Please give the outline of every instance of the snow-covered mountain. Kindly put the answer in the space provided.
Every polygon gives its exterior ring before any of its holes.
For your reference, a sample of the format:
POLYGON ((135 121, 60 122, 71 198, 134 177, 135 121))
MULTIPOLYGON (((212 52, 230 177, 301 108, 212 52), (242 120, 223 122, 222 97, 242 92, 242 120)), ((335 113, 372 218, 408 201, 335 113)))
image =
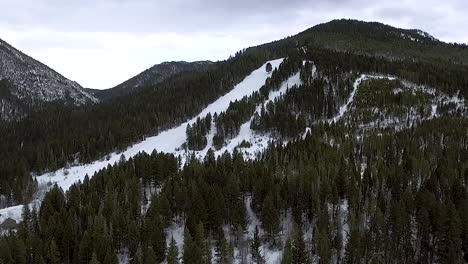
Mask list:
POLYGON ((170 77, 182 72, 196 70, 214 64, 210 61, 198 61, 194 62, 176 61, 172 61, 170 62, 164 62, 160 64, 157 64, 124 82, 112 88, 103 90, 87 89, 90 92, 102 100, 108 100, 113 98, 130 94, 145 87, 152 87, 170 77))
POLYGON ((66 78, 52 69, 16 49, 4 41, 0 39, 0 119, 4 120, 8 120, 20 118, 26 115, 30 111, 35 109, 44 103, 55 102, 59 101, 68 104, 81 105, 89 103, 94 103, 99 101, 96 97, 86 91, 77 83, 66 78))

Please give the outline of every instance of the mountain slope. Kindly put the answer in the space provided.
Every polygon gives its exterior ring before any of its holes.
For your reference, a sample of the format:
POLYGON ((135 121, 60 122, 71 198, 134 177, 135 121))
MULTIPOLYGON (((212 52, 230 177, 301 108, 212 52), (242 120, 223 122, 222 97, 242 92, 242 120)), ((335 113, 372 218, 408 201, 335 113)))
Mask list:
POLYGON ((463 64, 468 65, 468 46, 465 44, 449 44, 438 40, 426 32, 420 30, 410 29, 402 29, 376 22, 367 22, 352 20, 341 19, 318 25, 302 32, 298 35, 300 39, 306 40, 329 49, 385 57, 393 60, 398 59, 417 59, 423 61, 430 61, 437 60, 447 63, 463 64))
MULTIPOLYGON (((29 172, 42 173, 60 168, 67 164, 91 162, 117 150, 121 151, 133 144, 171 128, 176 127, 194 117, 208 105, 229 91, 250 73, 266 61, 287 57, 296 58, 291 61, 311 61, 326 74, 343 82, 354 82, 349 73, 362 72, 396 76, 415 84, 436 87, 446 94, 452 96, 459 94, 460 98, 466 98, 468 94, 467 66, 447 60, 429 59, 433 57, 441 57, 441 53, 419 53, 412 39, 394 37, 397 42, 408 46, 405 53, 398 53, 394 46, 380 39, 378 35, 386 35, 389 27, 381 24, 355 21, 342 20, 329 22, 332 26, 338 22, 338 36, 343 36, 343 43, 348 43, 351 49, 345 51, 328 48, 315 41, 312 34, 301 33, 292 37, 243 50, 228 60, 219 62, 198 71, 186 71, 166 79, 158 84, 104 103, 85 108, 81 107, 65 108, 58 106, 49 107, 17 124, 0 127, 0 132, 3 136, 0 146, 0 156, 4 161, 1 170, 5 172, 3 182, 7 194, 14 185, 23 185, 15 189, 15 196, 9 201, 15 203, 25 195, 22 189, 33 188, 29 172), (391 54, 393 58, 398 54, 402 55, 403 59, 392 59, 386 56, 379 56, 369 51, 365 54, 359 49, 354 49, 360 42, 347 42, 349 34, 345 29, 349 27, 354 28, 368 40, 381 43, 381 52, 391 54), (12 184, 16 178, 24 178, 20 183, 12 184), (378 27, 383 27, 384 31, 378 34, 378 27), (25 159, 23 166, 16 161, 25 159), (418 54, 413 59, 410 54, 418 54)), ((320 93, 308 103, 313 107, 327 103, 313 118, 324 117, 331 118, 347 98, 349 88, 341 84, 332 92, 336 94, 320 93)), ((220 126, 217 134, 213 139, 216 147, 220 148, 236 135, 243 124, 249 120, 252 109, 251 105, 240 119, 231 113, 223 117, 219 124, 231 124, 225 127, 220 126)), ((442 42, 440 50, 446 53, 464 52, 463 48, 442 42)), ((326 24, 317 26, 306 31, 326 31, 326 24)), ((291 69, 298 70, 298 65, 289 65, 291 69)), ((336 43, 330 38, 330 44, 336 43)), ((288 75, 294 70, 287 70, 288 75)), ((198 138, 200 133, 194 131, 198 138)))
POLYGON ((37 110, 43 103, 60 102, 67 104, 80 105, 98 102, 97 98, 87 92, 77 83, 69 80, 45 65, 24 54, 2 40, 0 41, 0 119, 9 120, 23 117, 33 110, 37 110))
MULTIPOLYGON (((197 175, 197 180, 188 184, 192 188, 201 188, 209 182, 217 187, 229 188, 222 179, 233 177, 228 171, 233 170, 235 175, 240 174, 238 181, 253 181, 262 183, 249 188, 252 184, 238 184, 245 191, 235 194, 243 197, 235 207, 245 209, 244 214, 237 212, 248 221, 244 232, 240 235, 229 225, 237 225, 235 218, 222 223, 228 238, 250 241, 255 238, 254 229, 260 229, 262 255, 268 264, 278 263, 286 253, 288 240, 292 237, 294 210, 307 214, 302 221, 307 245, 311 247, 320 240, 307 233, 316 227, 331 236, 342 236, 335 244, 328 246, 335 251, 329 257, 343 260, 350 250, 346 246, 359 247, 358 243, 346 235, 357 226, 349 217, 361 211, 350 202, 352 198, 360 196, 346 186, 338 176, 347 175, 346 180, 371 189, 374 183, 355 179, 355 174, 367 175, 371 158, 378 159, 388 158, 389 153, 381 154, 379 144, 387 144, 387 138, 402 134, 423 131, 421 138, 432 138, 437 132, 427 133, 425 127, 442 122, 461 122, 464 126, 468 125, 467 110, 462 97, 447 95, 434 88, 418 85, 393 76, 364 74, 358 75, 346 72, 334 73, 324 67, 312 65, 307 61, 297 63, 289 58, 270 61, 275 70, 269 73, 265 71, 266 63, 254 71, 227 94, 219 98, 190 120, 130 147, 121 153, 115 152, 91 163, 68 167, 36 177, 41 189, 56 183, 64 190, 72 189, 71 193, 76 193, 76 183, 86 189, 88 185, 107 183, 106 187, 117 179, 110 180, 111 175, 120 175, 115 171, 122 169, 126 175, 141 174, 144 179, 140 187, 146 195, 141 201, 151 200, 152 203, 139 202, 132 205, 150 218, 155 212, 168 220, 163 241, 170 241, 172 236, 181 250, 184 244, 183 233, 193 228, 193 210, 186 208, 187 217, 176 216, 173 222, 175 211, 161 211, 158 191, 151 191, 160 188, 164 194, 182 198, 172 193, 173 177, 182 177, 182 184, 197 175), (213 138, 222 130, 226 129, 223 117, 238 110, 235 105, 247 98, 255 98, 260 94, 268 95, 253 103, 255 111, 247 115, 247 121, 241 125, 237 135, 225 140, 221 149, 214 151, 213 138), (188 140, 189 125, 194 126, 209 115, 213 115, 205 148, 199 151, 192 151, 183 146, 188 140), (267 216, 263 215, 267 198, 261 194, 273 192, 285 199, 267 216), (313 213, 312 202, 307 199, 316 199, 313 205, 322 207, 321 214, 328 214, 332 220, 327 228, 315 224, 318 218, 313 213), (315 176, 315 181, 328 183, 303 189, 297 186, 296 178, 302 181, 314 181, 315 176), (277 217, 276 226, 273 230, 266 225, 272 217, 277 217), (324 194, 323 202, 314 196, 316 187, 324 194), (304 169, 304 164, 308 168, 317 165, 316 172, 320 177, 304 169), (318 100, 311 100, 305 95, 315 92, 318 100), (305 191, 308 196, 297 201, 294 197, 303 195, 305 191), (196 157, 204 161, 201 165, 190 157, 196 157), (200 178, 207 182, 198 186, 200 178), (307 121, 301 126, 298 121, 302 119, 307 121), (324 111, 323 107, 328 105, 333 107, 324 111), (306 155, 312 152, 321 157, 306 155), (294 115, 283 118, 288 112, 294 115), (273 184, 275 188, 262 187, 273 184), (213 171, 217 177, 210 178, 213 171), (299 160, 295 155, 304 155, 299 160), (293 192, 296 187, 302 192, 293 192), (292 136, 288 131, 296 131, 292 136), (262 164, 257 167, 250 164, 262 164), (212 165, 218 168, 212 171, 212 165)), ((22 205, 0 210, 0 219, 12 218, 20 221, 22 205)), ((211 190, 200 191, 203 198, 189 192, 194 198, 192 205, 205 204, 210 215, 211 190)), ((242 263, 242 258, 253 258, 253 253, 242 253, 243 244, 232 244, 234 263, 242 263)), ((322 252, 302 252, 310 258, 327 257, 322 252)), ((449 148, 453 151, 463 151, 463 146, 451 143, 441 149, 449 148)), ((234 194, 230 188, 227 194, 223 192, 219 201, 223 202, 234 194)), ((399 155, 404 148, 398 137, 397 151, 391 154, 399 155)), ((449 140, 464 141, 463 137, 451 136, 449 140)), ((385 164, 393 169, 399 169, 400 164, 385 164)), ((43 198, 39 196, 32 204, 38 206, 43 198)), ((196 219, 212 225, 210 218, 204 220, 196 219)), ((372 194, 365 193, 365 199, 372 199, 372 194)), ((184 205, 167 205, 173 209, 184 205)), ((432 156, 437 145, 430 147, 432 156)), ((123 255, 135 253, 120 251, 123 255)), ((407 157, 403 155, 402 160, 408 162, 407 157)), ((383 183, 382 188, 390 188, 383 183)))
POLYGON ((200 61, 194 62, 174 61, 172 62, 166 62, 155 65, 148 69, 117 86, 109 89, 102 90, 88 89, 91 93, 102 100, 108 100, 113 98, 127 95, 136 92, 140 89, 147 87, 153 87, 164 80, 172 76, 182 72, 197 70, 212 65, 212 61, 200 61))
MULTIPOLYGON (((0 240, 0 259, 14 263, 27 258, 26 248, 37 252, 39 260, 53 257, 63 262, 89 262, 91 258, 102 263, 129 262, 150 263, 181 259, 188 263, 265 263, 358 263, 362 262, 415 263, 464 263, 468 258, 468 202, 468 109, 465 103, 468 87, 465 65, 442 58, 442 53, 459 52, 457 45, 444 44, 431 54, 417 54, 413 39, 392 33, 388 41, 408 45, 404 52, 385 43, 389 29, 381 24, 339 21, 339 35, 346 35, 348 24, 367 39, 382 44, 380 50, 362 48, 342 37, 349 49, 333 48, 334 42, 325 47, 308 36, 299 35, 239 52, 235 57, 204 70, 182 73, 167 79, 151 89, 146 89, 91 107, 60 111, 55 115, 39 115, 6 129, 5 138, 0 145, 0 169, 9 180, 2 179, 0 203, 9 206, 21 201, 32 206, 17 205, 0 210, 0 219, 12 218, 25 221, 8 237, 0 240), (31 181, 29 171, 41 172, 31 181), (19 252, 12 257, 11 249, 19 252), (71 252, 65 255, 53 252, 71 252)), ((426 34, 422 34, 424 41, 437 42, 426 34)))

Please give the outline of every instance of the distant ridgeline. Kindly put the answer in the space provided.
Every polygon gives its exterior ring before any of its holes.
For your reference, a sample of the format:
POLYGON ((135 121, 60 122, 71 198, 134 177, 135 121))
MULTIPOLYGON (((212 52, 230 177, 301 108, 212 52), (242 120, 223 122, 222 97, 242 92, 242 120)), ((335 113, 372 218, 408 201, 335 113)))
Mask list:
MULTIPOLYGON (((122 151, 132 144, 186 122, 231 89, 268 60, 285 58, 279 67, 270 70, 264 84, 255 92, 231 103, 226 110, 214 115, 204 115, 186 127, 186 141, 179 149, 186 156, 157 152, 139 154, 87 177, 65 192, 56 186, 46 193, 40 208, 23 207, 22 223, 0 241, 0 261, 6 263, 116 263, 122 258, 138 263, 212 263, 468 263, 468 115, 465 99, 468 95, 468 49, 466 45, 444 43, 421 31, 400 29, 381 24, 347 20, 336 20, 309 29, 297 35, 241 51, 227 60, 170 76, 159 82, 104 102, 83 107, 57 104, 49 105, 17 121, 0 123, 0 202, 3 207, 28 203, 43 191, 32 176, 75 164, 94 162, 114 151, 122 151), (232 153, 214 154, 241 135, 244 124, 254 137, 239 144, 232 153), (259 140, 272 141, 265 150, 252 157, 246 155, 247 150, 260 144, 259 140), (299 81, 271 100, 270 95, 295 76, 299 81), (213 146, 201 160, 194 155, 208 146, 213 146)), ((8 82, 0 81, 0 96, 9 96, 8 82)))

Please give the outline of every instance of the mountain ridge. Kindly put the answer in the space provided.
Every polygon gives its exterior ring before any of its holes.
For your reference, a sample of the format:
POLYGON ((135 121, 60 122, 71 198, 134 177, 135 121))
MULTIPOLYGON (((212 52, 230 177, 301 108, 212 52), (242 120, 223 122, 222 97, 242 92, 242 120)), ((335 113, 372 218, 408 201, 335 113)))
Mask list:
POLYGON ((166 79, 182 72, 188 71, 199 70, 211 65, 215 62, 207 61, 196 61, 192 62, 180 61, 168 61, 156 64, 118 85, 112 88, 99 90, 97 89, 87 89, 99 98, 104 101, 110 100, 114 98, 131 94, 146 87, 153 87, 166 79))
POLYGON ((23 53, 4 41, 0 39, 0 80, 7 81, 8 85, 4 83, 2 88, 4 96, 0 96, 0 119, 7 120, 21 119, 32 111, 36 111, 41 108, 44 104, 55 102, 74 105, 82 105, 90 103, 97 103, 99 100, 87 92, 76 82, 68 79, 46 65, 23 53))

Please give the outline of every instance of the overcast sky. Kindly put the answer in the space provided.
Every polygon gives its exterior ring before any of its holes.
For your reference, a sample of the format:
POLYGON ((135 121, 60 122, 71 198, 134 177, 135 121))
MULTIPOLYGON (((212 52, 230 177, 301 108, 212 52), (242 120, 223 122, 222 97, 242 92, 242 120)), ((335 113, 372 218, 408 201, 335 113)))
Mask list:
POLYGON ((157 63, 172 60, 221 60, 243 48, 295 34, 317 24, 340 18, 352 18, 369 21, 377 21, 403 28, 419 28, 446 42, 459 42, 468 43, 468 0, 462 0, 268 0, 56 0, 0 0, 1 13, 0 20, 0 37, 22 51, 48 65, 68 78, 78 82, 85 87, 104 89, 112 87, 148 68, 157 63))

